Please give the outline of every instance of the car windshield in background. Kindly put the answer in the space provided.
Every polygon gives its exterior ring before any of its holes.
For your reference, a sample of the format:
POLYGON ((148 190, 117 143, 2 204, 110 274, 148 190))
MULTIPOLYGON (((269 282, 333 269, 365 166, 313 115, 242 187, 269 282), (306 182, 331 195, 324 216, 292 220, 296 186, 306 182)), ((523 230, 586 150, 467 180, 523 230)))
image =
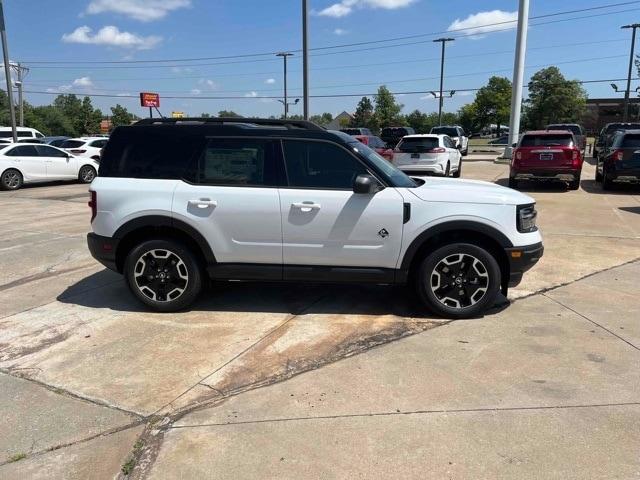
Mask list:
POLYGON ((372 163, 376 166, 376 168, 389 177, 393 181, 393 186, 398 187, 412 188, 416 186, 415 182, 403 172, 382 157, 372 149, 361 143, 356 141, 350 143, 351 147, 358 152, 363 155, 372 163))
POLYGON ((605 133, 607 134, 611 134, 613 132, 617 130, 633 130, 640 129, 640 123, 623 124, 621 123, 615 123, 606 127, 605 133))
POLYGON ((431 150, 439 146, 439 142, 438 138, 404 138, 400 143, 397 148, 402 152, 409 153, 423 153, 431 150))
POLYGON ((527 147, 550 146, 572 146, 573 140, 572 135, 525 135, 522 139, 520 147, 527 147))
POLYGON ((623 142, 622 148, 640 148, 640 135, 625 135, 623 142))
POLYGON ((561 130, 570 131, 575 135, 583 135, 581 128, 577 125, 549 125, 546 130, 561 130))
POLYGON ((431 133, 436 134, 447 135, 451 137, 457 137, 458 133, 457 129, 449 127, 434 127, 431 132, 431 133))
POLYGON ((80 147, 86 143, 84 141, 72 140, 68 140, 63 143, 61 148, 67 149, 72 148, 76 148, 80 147))

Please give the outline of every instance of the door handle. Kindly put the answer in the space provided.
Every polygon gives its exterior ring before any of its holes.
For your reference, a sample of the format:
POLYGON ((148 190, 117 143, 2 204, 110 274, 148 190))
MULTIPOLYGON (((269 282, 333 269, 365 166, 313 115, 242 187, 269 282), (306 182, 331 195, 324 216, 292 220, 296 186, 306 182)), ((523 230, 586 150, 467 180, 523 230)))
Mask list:
POLYGON ((189 200, 187 204, 195 206, 198 208, 203 209, 211 207, 216 207, 217 205, 217 201, 203 198, 204 199, 189 200))
POLYGON ((292 207, 298 209, 299 209, 303 212, 308 212, 318 210, 320 210, 321 206, 320 204, 309 202, 295 202, 297 203, 292 203, 292 207))

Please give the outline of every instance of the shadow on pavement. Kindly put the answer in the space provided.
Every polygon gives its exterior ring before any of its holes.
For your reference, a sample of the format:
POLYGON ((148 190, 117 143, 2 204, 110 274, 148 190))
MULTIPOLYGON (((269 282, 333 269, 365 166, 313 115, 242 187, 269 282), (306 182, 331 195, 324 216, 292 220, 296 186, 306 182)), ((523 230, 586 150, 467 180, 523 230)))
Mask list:
POLYGON ((636 184, 627 184, 623 183, 615 184, 612 190, 603 190, 601 183, 589 178, 588 180, 582 180, 581 185, 582 188, 585 192, 593 194, 620 195, 630 195, 628 194, 636 195, 640 193, 640 185, 636 184))
MULTIPOLYGON (((237 312, 301 314, 388 315, 419 318, 435 318, 423 306, 411 288, 402 286, 346 285, 239 282, 216 282, 204 290, 199 300, 187 311, 237 312)), ((122 277, 106 269, 91 275, 68 287, 56 300, 64 303, 99 309, 109 309, 120 312, 148 312, 150 311, 133 296, 122 277)), ((499 295, 496 305, 486 313, 493 314, 505 309, 510 304, 504 296, 499 295)))
POLYGON ((627 212, 636 214, 640 214, 640 207, 619 207, 619 211, 620 210, 627 212))
MULTIPOLYGON (((569 191, 565 182, 545 181, 537 182, 533 181, 519 180, 517 191, 528 192, 550 192, 565 193, 569 191)), ((503 186, 508 187, 508 178, 502 178, 495 181, 496 184, 503 186)))

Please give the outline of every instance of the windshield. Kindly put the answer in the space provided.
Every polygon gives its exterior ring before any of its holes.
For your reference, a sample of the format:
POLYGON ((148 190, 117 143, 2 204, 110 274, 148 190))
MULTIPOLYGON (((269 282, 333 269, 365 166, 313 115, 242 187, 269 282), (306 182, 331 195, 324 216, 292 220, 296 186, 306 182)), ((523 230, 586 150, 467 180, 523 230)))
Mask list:
POLYGON ((520 147, 556 146, 572 146, 572 135, 564 134, 565 135, 559 134, 557 135, 525 135, 521 141, 520 147))
POLYGON ((366 157, 375 167, 378 170, 388 177, 391 180, 394 187, 400 187, 411 188, 416 187, 416 183, 404 173, 367 146, 359 142, 355 141, 356 142, 350 142, 350 146, 357 152, 366 157))
POLYGON ((433 127, 431 131, 432 134, 439 134, 446 135, 452 137, 456 137, 459 135, 457 129, 452 127, 433 127))

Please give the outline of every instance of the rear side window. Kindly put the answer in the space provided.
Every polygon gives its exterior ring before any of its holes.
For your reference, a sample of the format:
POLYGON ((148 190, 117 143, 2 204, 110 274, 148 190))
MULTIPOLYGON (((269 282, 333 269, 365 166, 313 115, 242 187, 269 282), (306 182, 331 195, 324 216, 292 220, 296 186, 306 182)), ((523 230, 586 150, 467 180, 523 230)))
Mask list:
POLYGON ((98 140, 94 141, 90 144, 91 147, 98 148, 102 148, 106 145, 107 141, 106 139, 102 140, 98 140))
POLYGON ((194 183, 213 185, 246 186, 277 186, 277 170, 273 142, 269 140, 253 139, 209 139, 205 147, 197 159, 195 167, 191 168, 192 172, 189 176, 195 173, 194 183))
POLYGON ((348 190, 353 189, 353 183, 357 175, 367 173, 366 169, 356 158, 340 147, 329 143, 285 140, 284 145, 285 162, 289 186, 303 188, 341 189, 348 190))
POLYGON ((622 147, 623 148, 640 148, 640 135, 634 135, 625 135, 623 140, 622 147))
POLYGON ((404 138, 397 147, 401 152, 410 153, 423 153, 433 149, 439 147, 439 142, 438 138, 404 138))
POLYGON ((552 135, 526 135, 521 139, 520 147, 554 146, 572 146, 573 142, 573 138, 572 135, 562 135, 560 134, 556 135, 550 134, 552 135))
POLYGON ((77 148, 83 146, 86 142, 78 140, 67 140, 62 144, 62 148, 68 149, 73 148, 77 148))
POLYGON ((122 127, 115 131, 104 148, 101 161, 99 175, 105 177, 116 177, 158 179, 178 179, 183 177, 187 166, 191 163, 195 154, 201 152, 205 141, 204 137, 176 133, 160 127, 151 127, 144 129, 139 129, 135 127, 122 127))

